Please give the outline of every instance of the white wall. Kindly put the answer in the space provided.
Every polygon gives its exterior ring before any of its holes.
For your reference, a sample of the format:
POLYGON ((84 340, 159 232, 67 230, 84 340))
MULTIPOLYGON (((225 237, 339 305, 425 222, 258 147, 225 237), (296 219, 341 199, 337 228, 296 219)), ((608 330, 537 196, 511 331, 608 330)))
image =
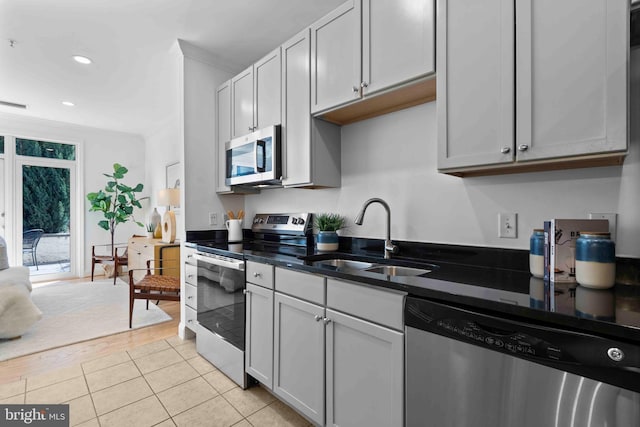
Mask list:
MULTIPOLYGON (((81 146, 83 175, 80 181, 81 188, 84 217, 83 222, 85 236, 83 253, 84 257, 82 270, 83 274, 90 272, 90 257, 91 245, 110 243, 110 234, 97 226, 97 222, 102 218, 100 213, 88 211, 89 207, 85 194, 104 188, 107 179, 101 174, 113 172, 112 165, 117 162, 128 168, 129 172, 125 177, 124 183, 134 186, 139 183, 145 184, 145 152, 144 141, 141 136, 52 121, 37 119, 9 114, 0 113, 0 133, 35 139, 74 142, 81 146)), ((118 225, 116 232, 116 241, 122 242, 135 233, 145 232, 132 222, 118 225)), ((146 187, 140 198, 149 194, 146 187)), ((136 215, 136 219, 144 220, 142 215, 136 215)))
POLYGON ((632 118, 640 115, 640 50, 632 53, 631 121, 631 139, 629 153, 623 166, 470 178, 460 178, 439 174, 436 169, 436 103, 431 103, 342 127, 342 186, 338 189, 311 190, 295 189, 263 190, 261 194, 245 196, 245 209, 249 218, 257 212, 304 211, 319 212, 324 211, 337 212, 349 217, 349 227, 341 234, 382 239, 385 233, 384 212, 380 205, 373 205, 368 209, 363 226, 356 226, 353 221, 364 201, 371 197, 381 197, 390 204, 392 212, 391 238, 401 240, 527 249, 532 228, 541 228, 543 220, 553 218, 586 218, 589 212, 618 212, 617 251, 618 256, 640 257, 640 123, 632 118), (497 238, 499 212, 518 212, 518 239, 497 238))

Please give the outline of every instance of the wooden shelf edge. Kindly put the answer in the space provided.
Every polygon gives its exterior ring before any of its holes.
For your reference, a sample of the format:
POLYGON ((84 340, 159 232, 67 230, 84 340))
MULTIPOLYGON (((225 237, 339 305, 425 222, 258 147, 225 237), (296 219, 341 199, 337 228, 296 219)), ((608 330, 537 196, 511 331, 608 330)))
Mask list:
POLYGON ((512 163, 501 165, 492 165, 484 167, 449 170, 439 170, 440 173, 461 177, 473 177, 535 172, 597 167, 612 166, 618 166, 622 165, 628 152, 616 153, 595 155, 572 158, 550 159, 531 162, 512 163))
POLYGON ((358 100, 354 102, 320 114, 318 117, 326 121, 339 125, 346 125, 407 108, 436 100, 436 77, 433 75, 423 78, 358 100))

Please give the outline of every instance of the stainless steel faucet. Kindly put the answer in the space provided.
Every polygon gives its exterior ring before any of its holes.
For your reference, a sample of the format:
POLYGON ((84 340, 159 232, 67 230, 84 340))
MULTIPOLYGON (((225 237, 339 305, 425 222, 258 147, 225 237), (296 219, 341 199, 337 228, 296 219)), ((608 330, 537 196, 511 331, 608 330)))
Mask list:
POLYGON ((398 247, 392 243, 390 236, 391 220, 390 206, 383 200, 379 198, 371 198, 365 202, 361 210, 357 216, 355 220, 355 224, 359 225, 363 225, 364 215, 366 210, 369 205, 376 202, 381 204, 385 209, 387 213, 386 238, 384 248, 384 259, 390 259, 392 254, 398 253, 398 247))

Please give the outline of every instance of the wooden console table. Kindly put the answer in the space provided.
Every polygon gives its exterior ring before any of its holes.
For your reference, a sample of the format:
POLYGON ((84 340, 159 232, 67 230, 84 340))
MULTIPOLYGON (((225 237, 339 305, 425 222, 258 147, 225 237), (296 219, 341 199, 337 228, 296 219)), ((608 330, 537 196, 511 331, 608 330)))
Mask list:
POLYGON ((180 277, 180 246, 177 242, 172 244, 161 242, 160 240, 146 237, 131 237, 128 242, 128 269, 144 269, 135 271, 133 276, 135 281, 141 280, 146 275, 146 264, 147 260, 154 260, 151 265, 153 274, 167 275, 175 277, 180 277))

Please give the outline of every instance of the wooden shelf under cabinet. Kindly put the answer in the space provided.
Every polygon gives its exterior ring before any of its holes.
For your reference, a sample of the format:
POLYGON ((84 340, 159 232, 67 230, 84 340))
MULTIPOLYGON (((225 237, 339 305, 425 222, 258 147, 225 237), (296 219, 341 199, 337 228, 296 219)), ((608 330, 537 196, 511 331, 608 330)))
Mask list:
POLYGON ((137 269, 134 273, 134 280, 139 280, 146 274, 145 270, 138 269, 146 269, 146 264, 147 260, 154 260, 151 265, 153 274, 166 275, 176 277, 180 277, 180 245, 176 243, 171 244, 163 242, 159 239, 143 237, 131 237, 128 242, 128 270, 137 269))

